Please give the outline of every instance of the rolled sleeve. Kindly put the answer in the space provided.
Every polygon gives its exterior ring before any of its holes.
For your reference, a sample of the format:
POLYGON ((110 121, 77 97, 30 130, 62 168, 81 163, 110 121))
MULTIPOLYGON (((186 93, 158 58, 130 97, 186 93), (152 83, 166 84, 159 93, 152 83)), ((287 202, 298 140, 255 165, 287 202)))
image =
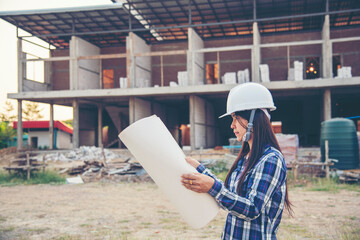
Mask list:
POLYGON ((199 173, 203 173, 206 169, 206 167, 202 164, 200 164, 196 169, 199 173))
POLYGON ((213 198, 217 197, 221 190, 223 185, 222 183, 216 180, 215 181, 212 187, 209 191, 208 193, 213 197, 215 197, 213 198))

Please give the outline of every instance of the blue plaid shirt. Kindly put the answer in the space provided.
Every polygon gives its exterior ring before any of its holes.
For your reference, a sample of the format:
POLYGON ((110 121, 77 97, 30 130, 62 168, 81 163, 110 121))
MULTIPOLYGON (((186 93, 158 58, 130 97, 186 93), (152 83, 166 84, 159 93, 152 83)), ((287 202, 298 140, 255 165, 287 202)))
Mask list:
POLYGON ((240 160, 237 167, 231 175, 228 188, 213 174, 201 164, 197 168, 198 172, 205 174, 215 179, 215 183, 208 193, 214 197, 220 207, 228 211, 228 214, 222 235, 222 239, 260 239, 265 240, 276 239, 276 234, 281 219, 285 201, 286 185, 286 165, 283 156, 279 151, 272 147, 266 146, 263 155, 255 166, 250 170, 245 179, 242 189, 242 194, 238 195, 236 190, 240 176, 245 167, 244 159, 240 160))

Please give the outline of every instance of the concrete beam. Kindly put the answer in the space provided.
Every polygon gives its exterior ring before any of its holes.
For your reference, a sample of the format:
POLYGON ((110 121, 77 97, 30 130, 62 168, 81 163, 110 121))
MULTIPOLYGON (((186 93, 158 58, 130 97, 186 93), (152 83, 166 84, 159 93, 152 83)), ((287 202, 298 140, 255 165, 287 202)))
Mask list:
MULTIPOLYGON (((96 90, 92 89, 86 90, 64 90, 58 91, 36 92, 10 93, 7 96, 12 99, 48 101, 56 99, 67 100, 65 99, 84 98, 90 99, 105 98, 122 97, 127 100, 130 97, 153 96, 183 95, 200 94, 220 94, 224 93, 227 94, 231 88, 237 85, 235 84, 211 84, 207 85, 200 85, 195 88, 192 86, 170 87, 154 88, 130 89, 102 89, 96 90)), ((280 91, 284 90, 317 89, 328 88, 360 86, 360 77, 352 77, 354 78, 330 79, 322 79, 298 81, 273 81, 262 84, 270 90, 280 91)))
POLYGON ((332 68, 332 43, 330 40, 330 19, 329 15, 325 15, 324 22, 322 32, 322 41, 323 39, 322 48, 322 77, 325 78, 331 78, 333 77, 332 68))
POLYGON ((52 149, 56 148, 56 146, 54 146, 54 108, 52 102, 50 105, 50 114, 49 118, 50 116, 49 125, 49 135, 50 141, 49 148, 52 149))
POLYGON ((323 95, 323 119, 324 121, 329 120, 332 118, 331 114, 331 90, 327 88, 324 92, 323 95))
POLYGON ((22 115, 22 100, 18 100, 18 108, 17 131, 17 149, 20 150, 23 148, 23 132, 22 115))
POLYGON ((78 148, 79 146, 79 127, 79 103, 77 99, 74 99, 72 104, 73 108, 73 143, 73 148, 78 148))
POLYGON ((261 62, 260 45, 261 41, 260 37, 260 33, 258 28, 258 24, 259 23, 255 22, 253 24, 253 45, 251 57, 251 81, 254 82, 260 82, 260 77, 259 66, 261 62))

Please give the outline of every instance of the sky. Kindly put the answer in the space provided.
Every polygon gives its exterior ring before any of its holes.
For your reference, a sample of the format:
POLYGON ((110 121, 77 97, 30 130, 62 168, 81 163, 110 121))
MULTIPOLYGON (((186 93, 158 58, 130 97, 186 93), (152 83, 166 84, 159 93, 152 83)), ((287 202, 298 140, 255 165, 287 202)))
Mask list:
MULTIPOLYGON (((7 93, 17 93, 17 46, 16 27, 13 25, 1 19, 0 20, 0 98, 0 112, 4 111, 5 102, 7 100, 7 93)), ((63 8, 70 7, 111 4, 111 0, 0 0, 0 11, 19 11, 35 9, 63 8)), ((65 120, 72 119, 72 108, 54 105, 54 120, 65 120)), ((36 65, 27 66, 28 70, 28 74, 27 77, 31 79, 35 78, 41 80, 41 74, 39 74, 42 70, 39 63, 36 65)), ((23 48, 28 52, 34 53, 39 56, 47 57, 47 52, 45 52, 38 47, 34 47, 29 44, 24 43, 23 48)), ((41 104, 40 107, 44 116, 44 121, 49 119, 49 104, 41 104)), ((17 101, 13 100, 10 100, 15 109, 14 114, 17 112, 17 101)), ((25 35, 25 32, 20 32, 20 35, 25 35)), ((39 41, 33 40, 39 43, 39 41)))

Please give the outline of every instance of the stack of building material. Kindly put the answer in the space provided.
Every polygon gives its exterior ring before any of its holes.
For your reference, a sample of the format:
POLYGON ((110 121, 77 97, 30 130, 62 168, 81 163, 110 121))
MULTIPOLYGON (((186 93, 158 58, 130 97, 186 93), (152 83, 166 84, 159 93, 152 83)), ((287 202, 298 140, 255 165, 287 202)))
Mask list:
POLYGON ((295 81, 299 81, 303 80, 303 62, 298 61, 294 61, 294 79, 295 81))
POLYGON ((170 87, 175 87, 180 86, 174 81, 170 81, 169 84, 170 87))
POLYGON ((226 84, 236 84, 237 82, 236 76, 236 72, 228 72, 224 74, 223 79, 223 83, 226 84))
POLYGON ((128 88, 128 82, 126 76, 125 78, 121 77, 120 76, 119 82, 120 88, 128 88))
POLYGON ((242 141, 239 142, 237 139, 238 138, 229 138, 230 154, 235 155, 237 156, 239 153, 241 149, 242 145, 242 141))
POLYGON ((294 81, 295 79, 295 72, 294 68, 289 68, 288 73, 288 81, 294 81))
POLYGON ((245 83, 250 81, 249 76, 249 71, 246 67, 246 69, 242 71, 241 70, 237 72, 237 77, 238 83, 245 83))
POLYGON ((276 137, 280 146, 282 152, 285 159, 285 161, 288 167, 291 166, 291 163, 297 160, 297 154, 299 147, 299 142, 298 135, 294 134, 283 134, 279 133, 281 134, 276 134, 276 137))
POLYGON ((178 81, 178 85, 181 86, 188 86, 188 72, 186 71, 179 71, 177 77, 178 81))
POLYGON ((338 73, 336 78, 350 78, 352 77, 351 68, 352 67, 340 67, 342 68, 338 69, 338 73))
POLYGON ((270 82, 269 71, 269 66, 266 64, 261 64, 259 65, 260 71, 260 76, 261 82, 270 82))

